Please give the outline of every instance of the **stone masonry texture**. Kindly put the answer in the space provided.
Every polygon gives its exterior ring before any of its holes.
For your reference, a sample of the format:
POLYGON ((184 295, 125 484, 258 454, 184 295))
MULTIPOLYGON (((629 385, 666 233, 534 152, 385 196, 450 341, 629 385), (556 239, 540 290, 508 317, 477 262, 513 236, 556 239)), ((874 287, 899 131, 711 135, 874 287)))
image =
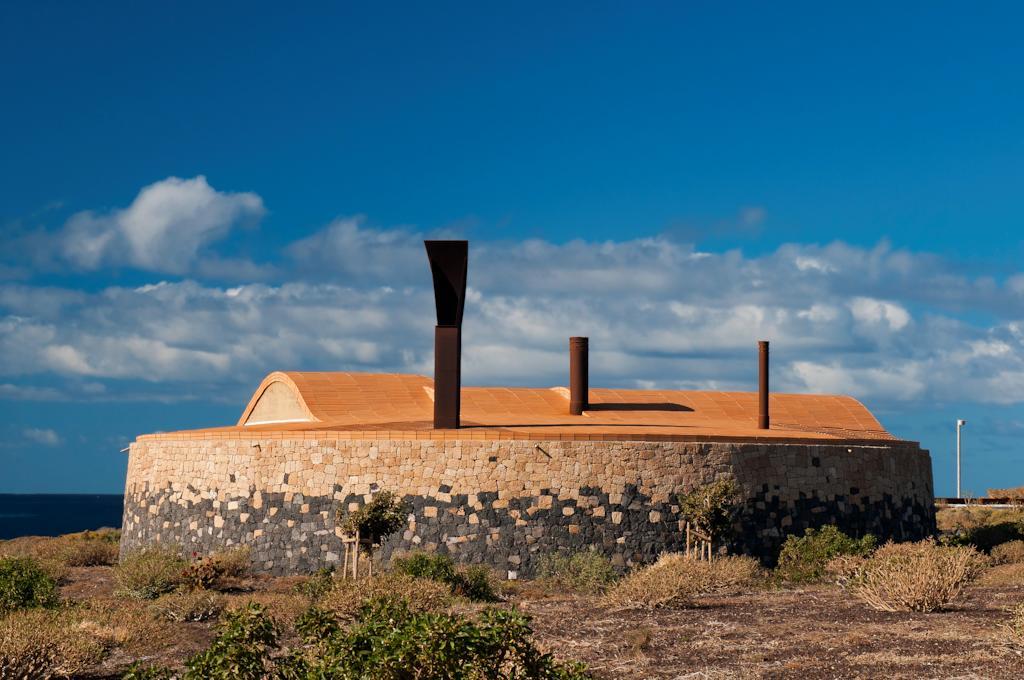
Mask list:
POLYGON ((406 527, 388 540, 376 556, 385 563, 392 554, 416 550, 447 553, 459 562, 488 564, 503 574, 531 575, 545 553, 597 548, 621 568, 654 561, 661 552, 682 550, 686 536, 675 494, 721 478, 734 478, 744 491, 745 503, 729 550, 756 556, 770 564, 787 535, 830 523, 855 536, 872 533, 881 539, 914 540, 932 534, 935 528, 930 455, 911 442, 889 441, 877 445, 819 444, 753 444, 623 441, 310 439, 290 438, 201 439, 139 439, 130 447, 121 550, 123 555, 152 543, 177 545, 186 553, 204 554, 241 545, 251 546, 255 570, 278 575, 307 572, 340 564, 343 552, 336 511, 356 509, 378 490, 390 490, 404 499, 410 510, 406 527))

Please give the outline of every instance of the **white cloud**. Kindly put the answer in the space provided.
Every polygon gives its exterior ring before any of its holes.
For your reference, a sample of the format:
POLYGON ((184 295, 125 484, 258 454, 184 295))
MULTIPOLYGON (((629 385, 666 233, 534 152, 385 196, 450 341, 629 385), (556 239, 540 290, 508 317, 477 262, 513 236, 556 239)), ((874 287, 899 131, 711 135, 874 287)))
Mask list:
POLYGON ((51 429, 25 428, 22 433, 25 438, 33 442, 47 446, 56 446, 61 443, 61 439, 57 432, 51 429))
POLYGON ((203 175, 191 179, 167 178, 143 188, 127 208, 99 214, 90 211, 80 212, 72 216, 58 235, 61 256, 83 269, 96 269, 104 265, 128 265, 144 270, 184 274, 196 265, 200 251, 208 245, 224 237, 234 225, 257 222, 265 212, 261 198, 257 194, 220 192, 211 187, 203 175))
POLYGON ((885 324, 892 331, 900 331, 909 324, 911 319, 910 315, 900 304, 864 297, 856 297, 849 301, 849 306, 855 319, 859 322, 871 325, 885 324))
MULTIPOLYGON (((564 384, 568 336, 590 335, 594 384, 726 389, 754 387, 757 339, 773 341, 774 383, 779 390, 840 392, 877 400, 968 398, 987 403, 1024 402, 1024 331, 1015 276, 1001 284, 986 277, 972 278, 934 255, 895 250, 884 242, 870 249, 841 244, 789 244, 754 258, 737 251, 707 253, 662 237, 613 242, 472 241, 464 348, 466 383, 564 384), (988 312, 964 316, 963 309, 988 312)), ((430 277, 420 233, 410 229, 373 229, 361 217, 339 218, 319 232, 289 245, 286 259, 272 267, 255 264, 248 282, 224 288, 192 280, 167 281, 89 292, 19 284, 0 285, 0 376, 56 374, 70 379, 145 381, 148 398, 189 398, 196 395, 244 394, 273 369, 430 371, 434 314, 430 277)), ((182 265, 232 221, 226 208, 203 224, 219 226, 191 231, 191 244, 172 259, 182 265)), ((138 253, 162 243, 169 232, 162 227, 142 232, 129 250, 135 261, 155 264, 138 253)), ((160 213, 164 202, 146 198, 136 215, 160 213)), ((122 395, 136 387, 119 387, 107 393, 122 395)), ((67 392, 85 396, 84 386, 67 392)))

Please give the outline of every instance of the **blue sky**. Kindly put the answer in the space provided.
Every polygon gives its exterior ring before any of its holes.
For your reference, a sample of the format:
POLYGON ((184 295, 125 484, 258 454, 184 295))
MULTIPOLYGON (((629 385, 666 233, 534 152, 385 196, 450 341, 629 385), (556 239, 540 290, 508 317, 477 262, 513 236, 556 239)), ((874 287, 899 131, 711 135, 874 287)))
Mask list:
POLYGON ((423 235, 467 236, 472 243, 465 371, 469 383, 564 383, 564 337, 589 333, 595 348, 594 385, 747 388, 753 385, 753 341, 769 336, 780 390, 849 392, 866 402, 892 431, 932 449, 938 493, 952 493, 952 422, 967 417, 967 490, 1024 483, 1024 281, 1021 192, 1024 183, 1024 47, 1018 37, 1023 11, 1011 3, 860 3, 856 7, 807 3, 528 4, 505 7, 439 3, 394 3, 383 8, 306 2, 298 9, 262 3, 39 3, 0 6, 0 400, 0 491, 119 491, 126 461, 119 449, 141 432, 231 423, 264 373, 277 368, 430 371, 430 306, 423 235))

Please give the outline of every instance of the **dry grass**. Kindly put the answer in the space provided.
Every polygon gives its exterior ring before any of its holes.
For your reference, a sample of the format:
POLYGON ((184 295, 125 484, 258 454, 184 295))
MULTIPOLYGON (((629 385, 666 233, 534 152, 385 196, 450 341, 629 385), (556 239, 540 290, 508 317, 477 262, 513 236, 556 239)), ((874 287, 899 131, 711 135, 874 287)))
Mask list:
POLYGON ((959 598, 964 588, 978 577, 988 562, 985 557, 972 548, 939 546, 933 541, 927 540, 916 543, 887 543, 868 558, 844 558, 831 566, 831 571, 839 574, 841 583, 860 600, 879 611, 915 611, 928 612, 943 609, 959 598))
POLYGON ((251 559, 251 548, 248 546, 242 546, 235 548, 221 551, 211 554, 210 558, 217 566, 220 572, 221 576, 231 578, 241 578, 249 575, 252 566, 251 559))
POLYGON ((979 580, 979 585, 1000 587, 1002 586, 1019 587, 1024 586, 1024 563, 1011 563, 994 566, 984 571, 979 580))
POLYGON ((257 591, 256 592, 226 595, 226 611, 231 611, 242 607, 251 602, 264 606, 276 619, 290 628, 298 617, 309 608, 309 600, 306 596, 293 592, 279 592, 257 591))
POLYGON ((227 601, 224 596, 217 593, 205 590, 183 590, 164 595, 156 599, 149 609, 158 617, 174 622, 203 621, 214 619, 224 610, 227 601))
POLYGON ((66 579, 70 567, 109 565, 117 564, 120 532, 115 530, 84 531, 59 537, 23 537, 0 542, 0 556, 31 557, 57 582, 66 579))
POLYGON ((997 564, 1013 564, 1024 563, 1024 540, 1015 540, 995 546, 991 553, 992 560, 997 564))
POLYGON ((936 519, 939 530, 943 532, 950 532, 958 530, 969 530, 1006 523, 1010 524, 1024 522, 1024 508, 998 508, 976 505, 969 505, 960 507, 940 507, 936 514, 936 519))
POLYGON ((1009 610, 1009 620, 1001 625, 1007 650, 1019 656, 1024 656, 1024 602, 1022 602, 1009 610))
POLYGON ((126 597, 140 599, 152 599, 174 590, 183 582, 185 569, 189 563, 182 558, 179 549, 155 545, 130 554, 114 568, 114 576, 118 587, 117 594, 126 597))
POLYGON ((76 613, 65 610, 50 611, 44 610, 28 610, 9 614, 0 620, 0 678, 40 678, 73 676, 104 659, 113 644, 112 640, 97 635, 87 627, 76 613))
POLYGON ((342 618, 353 618, 370 598, 393 596, 406 599, 412 612, 444 610, 452 604, 453 599, 450 588, 447 584, 429 579, 419 579, 400 573, 386 573, 372 578, 363 578, 356 580, 336 580, 333 587, 318 601, 319 605, 336 613, 342 618))
POLYGON ((606 594, 605 601, 613 607, 632 608, 652 608, 690 606, 694 597, 704 594, 733 590, 752 585, 760 574, 760 568, 755 559, 741 556, 721 558, 710 562, 690 558, 678 553, 669 553, 661 556, 655 564, 635 570, 620 581, 606 594))

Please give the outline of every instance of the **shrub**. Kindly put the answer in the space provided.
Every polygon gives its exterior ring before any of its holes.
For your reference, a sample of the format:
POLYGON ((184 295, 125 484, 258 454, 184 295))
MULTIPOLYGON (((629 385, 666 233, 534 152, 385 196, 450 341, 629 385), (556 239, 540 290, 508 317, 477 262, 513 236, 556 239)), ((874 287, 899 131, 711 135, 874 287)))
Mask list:
POLYGON ((176 677, 173 671, 167 667, 151 665, 144 665, 140 661, 132 664, 122 676, 122 680, 171 680, 176 677))
POLYGON ((182 569, 181 576, 182 583, 187 587, 194 590, 205 590, 211 588, 223 575, 220 565, 211 558, 199 558, 190 562, 182 569))
POLYGON ((993 548, 991 555, 994 563, 1001 564, 1013 564, 1024 563, 1024 540, 1016 540, 1001 544, 993 548))
POLYGON ((216 618, 225 607, 224 597, 218 594, 200 590, 174 592, 157 598, 151 606, 151 610, 156 616, 173 622, 203 621, 216 618))
POLYGON ((249 575, 252 566, 251 557, 251 548, 248 546, 240 546, 238 547, 217 552, 211 555, 210 558, 218 567, 222 576, 232 578, 240 578, 249 575))
POLYGON ((402 599, 413 613, 444 610, 452 603, 452 591, 448 584, 430 579, 418 579, 407 574, 393 572, 367 578, 338 581, 333 589, 324 595, 320 601, 321 606, 343 619, 354 619, 368 602, 385 598, 402 599))
POLYGON ((189 562, 182 558, 176 549, 159 546, 152 546, 130 554, 115 567, 114 574, 118 594, 127 597, 142 599, 154 599, 161 595, 172 591, 183 582, 183 573, 189 562))
POLYGON ((295 585, 294 588, 295 592, 305 595, 313 600, 317 600, 330 591, 334 586, 334 569, 325 567, 319 569, 305 580, 295 585))
POLYGON ((998 545, 1015 540, 1024 540, 1024 511, 1018 508, 994 508, 982 506, 968 506, 952 508, 941 508, 937 514, 937 523, 943 534, 942 539, 944 543, 951 545, 971 545, 982 551, 989 553, 998 545))
POLYGON ((931 539, 915 543, 887 543, 868 558, 851 559, 841 584, 861 600, 873 608, 884 611, 916 611, 929 612, 943 608, 957 599, 965 586, 976 579, 988 561, 973 548, 941 546, 931 539))
POLYGON ((496 601, 498 598, 490 569, 482 565, 475 565, 458 568, 450 557, 446 555, 417 552, 404 557, 393 559, 392 564, 393 571, 416 578, 430 580, 447 584, 454 594, 476 601, 496 601))
POLYGON ((454 594, 478 602, 495 602, 500 599, 495 586, 492 571, 485 565, 469 565, 459 569, 456 582, 453 587, 454 594))
POLYGON ((678 496, 681 514, 698 532, 707 538, 709 542, 726 539, 731 534, 735 517, 741 502, 740 488, 733 479, 721 479, 678 496))
POLYGON ((653 565, 634 570, 611 588, 605 597, 606 602, 614 607, 641 608, 678 607, 691 605, 694 597, 698 595, 729 590, 751 585, 760 573, 760 566, 753 558, 742 556, 729 556, 710 561, 700 560, 677 553, 663 554, 653 565))
POLYGON ((228 613, 219 628, 217 636, 209 648, 189 659, 186 665, 186 678, 218 680, 259 680, 270 675, 271 667, 268 654, 278 647, 279 628, 262 606, 251 603, 243 607, 228 613))
POLYGON ((550 655, 539 652, 533 644, 529 617, 514 610, 485 610, 476 621, 461 615, 411 612, 401 599, 384 598, 371 600, 361 610, 357 623, 349 629, 338 629, 328 637, 307 637, 308 649, 289 658, 287 677, 312 677, 373 678, 383 680, 396 680, 408 678, 435 678, 439 680, 462 678, 502 678, 572 680, 588 677, 582 666, 558 664, 550 655))
POLYGON ((57 604, 58 598, 56 583, 33 558, 23 557, 0 558, 0 616, 15 610, 36 607, 50 607, 57 604))
POLYGON ((391 563, 392 570, 409 575, 415 578, 428 579, 449 584, 453 583, 456 577, 455 562, 447 555, 416 552, 403 557, 393 559, 391 563))
POLYGON ((1024 601, 1007 611, 1010 619, 1001 625, 1004 636, 1005 644, 1009 649, 1019 655, 1024 655, 1024 601))
POLYGON ((847 555, 866 556, 876 548, 877 540, 870 533, 857 540, 843 533, 835 525, 827 525, 819 529, 807 528, 803 537, 791 535, 785 541, 779 555, 776 573, 788 581, 799 582, 807 582, 821 580, 826 574, 826 565, 834 558, 847 555))
POLYGON ((107 529, 96 531, 87 531, 62 537, 58 539, 61 543, 60 552, 66 565, 73 567, 103 566, 116 564, 119 556, 119 549, 120 531, 107 529))
POLYGON ((380 491, 367 503, 354 512, 346 513, 339 508, 339 518, 341 529, 350 534, 354 534, 358 531, 360 537, 370 539, 372 544, 377 544, 395 532, 405 524, 408 511, 407 505, 390 491, 380 491))
POLYGON ((558 587, 588 594, 598 594, 603 592, 617 580, 617 575, 608 558, 593 549, 570 554, 558 553, 547 555, 541 559, 538 571, 539 578, 558 587))
POLYGON ((105 641, 97 639, 88 631, 79 626, 79 622, 70 612, 58 610, 28 610, 11 613, 0 620, 0 678, 44 678, 74 676, 87 667, 102 661, 110 647, 105 641))
POLYGON ((295 630, 303 639, 314 640, 324 639, 336 633, 340 628, 337 615, 331 610, 314 605, 302 613, 295 621, 295 630))

